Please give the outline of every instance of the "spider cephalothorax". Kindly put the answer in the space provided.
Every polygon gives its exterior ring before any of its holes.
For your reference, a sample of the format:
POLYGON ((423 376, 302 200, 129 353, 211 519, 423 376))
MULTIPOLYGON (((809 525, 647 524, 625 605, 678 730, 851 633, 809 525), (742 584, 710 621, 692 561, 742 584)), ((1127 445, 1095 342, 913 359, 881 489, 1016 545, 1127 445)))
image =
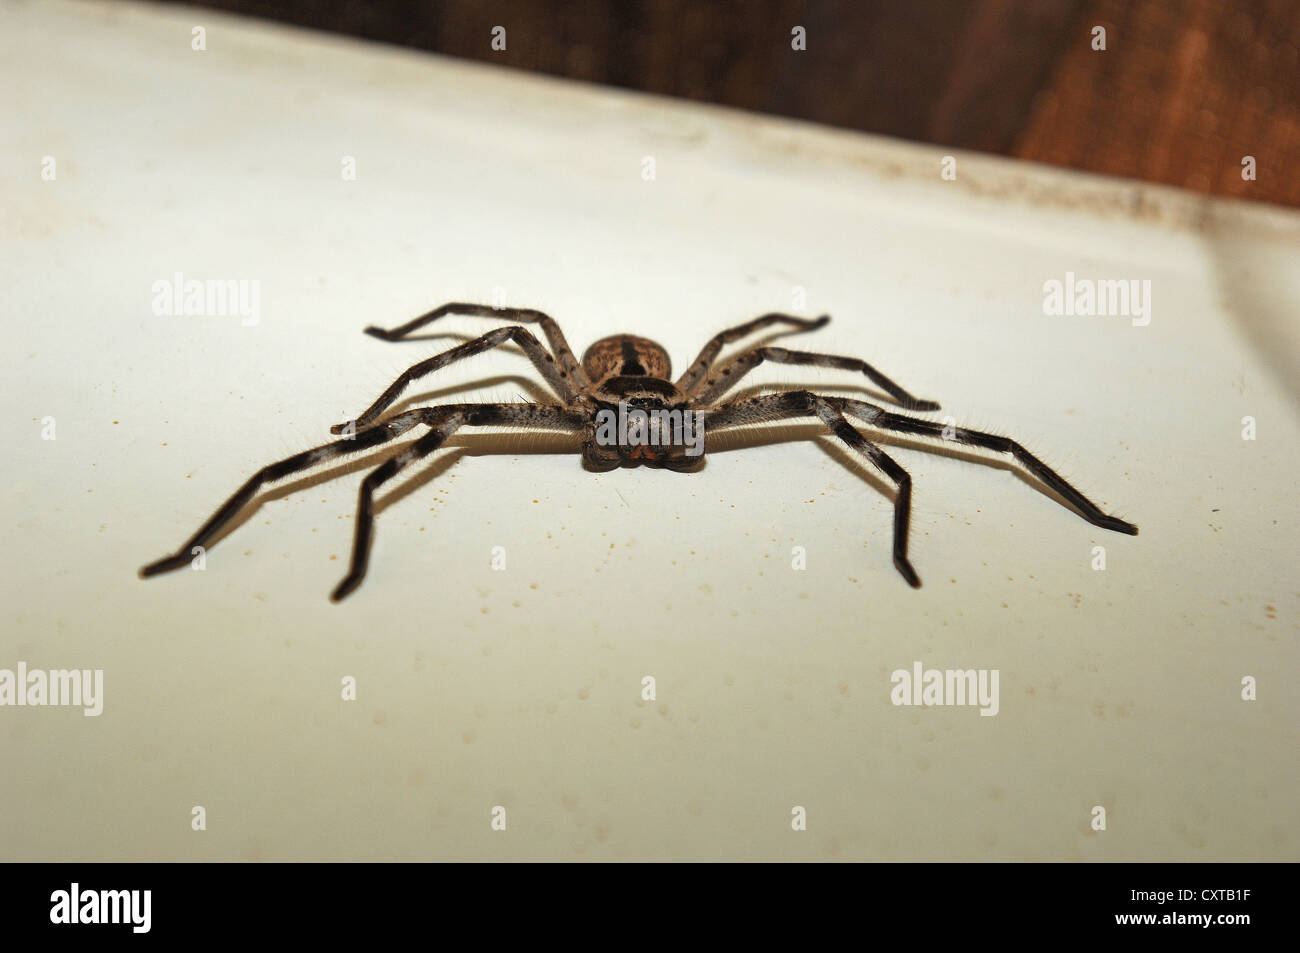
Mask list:
POLYGON ((381 445, 421 425, 429 430, 369 474, 362 482, 350 570, 331 595, 337 601, 356 589, 368 566, 376 489, 411 464, 436 450, 461 427, 507 425, 581 432, 584 463, 595 471, 648 464, 680 471, 693 469, 704 455, 704 426, 712 431, 760 422, 816 417, 839 439, 869 460, 895 484, 893 563, 911 586, 921 583, 907 556, 912 479, 890 456, 849 422, 851 417, 874 429, 943 439, 1007 454, 1095 526, 1136 536, 1137 526, 1103 512, 1037 457, 1009 438, 895 413, 867 401, 796 390, 718 403, 752 369, 765 361, 861 372, 896 405, 911 411, 937 411, 938 403, 916 398, 860 359, 761 346, 752 348, 723 363, 717 359, 723 347, 765 327, 784 326, 792 333, 815 330, 830 321, 828 315, 812 320, 770 313, 715 335, 675 383, 667 350, 652 340, 631 335, 610 336, 592 344, 579 364, 554 319, 536 310, 450 303, 389 331, 370 326, 366 333, 392 342, 452 312, 540 325, 549 349, 520 324, 500 328, 409 367, 359 418, 330 428, 343 438, 261 468, 174 554, 142 568, 144 578, 187 565, 195 548, 208 546, 266 484, 335 458, 381 445), (416 408, 379 420, 411 382, 454 362, 508 342, 517 343, 558 397, 555 404, 511 403, 461 404, 416 408))

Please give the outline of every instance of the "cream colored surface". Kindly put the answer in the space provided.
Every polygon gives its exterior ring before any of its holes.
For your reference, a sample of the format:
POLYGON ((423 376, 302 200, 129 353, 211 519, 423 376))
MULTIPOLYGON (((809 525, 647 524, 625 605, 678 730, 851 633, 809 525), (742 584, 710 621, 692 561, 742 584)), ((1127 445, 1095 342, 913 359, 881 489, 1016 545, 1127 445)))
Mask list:
MULTIPOLYGON (((104 715, 52 708, 0 708, 0 854, 6 859, 1297 859, 1296 333, 1300 216, 961 154, 955 183, 939 180, 940 150, 584 86, 173 7, 7 2, 0 6, 4 457, 1 667, 103 668, 104 715), (432 339, 397 346, 362 336, 366 324, 395 325, 445 300, 505 300, 555 314, 576 349, 617 330, 655 336, 682 367, 715 330, 791 304, 796 285, 834 324, 789 345, 862 356, 963 423, 1016 436, 1105 507, 1141 525, 1136 539, 1099 531, 1007 471, 893 444, 916 484, 911 556, 926 586, 912 592, 890 565, 890 499, 828 439, 716 441, 703 473, 584 472, 565 437, 463 434, 382 509, 368 581, 341 606, 326 600, 347 564, 360 471, 274 493, 194 571, 141 582, 136 568, 174 549, 257 467, 328 439, 327 426, 358 414, 406 365, 492 325, 458 318, 432 339), (919 660, 929 667, 999 669, 1001 713, 893 707, 889 673, 919 660), (1066 275, 1151 280, 1153 321, 1043 315, 1043 282, 1066 275), (175 274, 261 281, 261 320, 155 316, 151 285, 175 274), (1094 804, 1109 811, 1104 834, 1088 827, 1094 804), (343 677, 358 679, 358 701, 340 701, 343 677), (493 805, 507 808, 507 831, 489 829, 493 805), (207 809, 207 831, 190 831, 192 806, 207 809), (1245 675, 1258 678, 1258 701, 1240 700, 1245 675), (794 805, 808 810, 807 832, 790 830, 794 805), (657 679, 657 701, 640 701, 643 676, 657 679), (807 571, 791 570, 791 547, 806 547, 807 571), (206 27, 206 52, 190 49, 193 26, 206 27), (1243 416, 1256 418, 1258 440, 1241 440, 1243 416), (1107 570, 1091 569, 1094 545, 1106 547, 1107 570)), ((415 390, 429 401, 543 396, 524 357, 503 351, 470 361, 415 390)), ((853 375, 764 366, 753 383, 853 386, 853 375)))

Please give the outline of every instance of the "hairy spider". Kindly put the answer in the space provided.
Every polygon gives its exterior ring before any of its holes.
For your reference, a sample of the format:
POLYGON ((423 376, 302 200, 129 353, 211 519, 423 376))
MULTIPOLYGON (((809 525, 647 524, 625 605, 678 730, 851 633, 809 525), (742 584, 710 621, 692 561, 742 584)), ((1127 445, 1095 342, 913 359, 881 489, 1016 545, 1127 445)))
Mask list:
POLYGON ((460 427, 512 425, 582 433, 582 457, 589 468, 600 471, 649 464, 680 471, 696 466, 704 443, 690 444, 691 420, 705 420, 710 430, 784 419, 815 417, 853 450, 864 455, 894 483, 893 564, 913 588, 921 583, 907 556, 911 498, 911 477, 898 463, 851 425, 849 416, 877 429, 944 439, 1007 454, 1095 526, 1136 536, 1138 527, 1102 511, 1033 454, 1010 438, 897 414, 869 402, 796 390, 718 404, 719 399, 763 361, 861 372, 903 409, 934 412, 940 404, 914 397, 870 365, 858 359, 765 346, 752 348, 721 364, 716 361, 723 347, 765 327, 786 326, 788 334, 812 331, 828 324, 829 315, 810 320, 777 313, 764 315, 715 335, 676 383, 670 381, 670 360, 663 346, 633 334, 605 337, 590 346, 579 364, 554 319, 537 310, 448 303, 390 331, 371 326, 365 333, 392 342, 449 314, 495 318, 540 325, 550 349, 520 324, 503 327, 410 366, 359 418, 330 428, 344 438, 263 467, 243 484, 176 553, 142 568, 139 575, 148 577, 182 567, 190 561, 193 548, 209 545, 263 486, 322 462, 383 444, 422 424, 429 431, 367 475, 362 481, 350 568, 330 597, 340 601, 361 583, 368 565, 375 491, 411 464, 435 451, 460 427), (560 399, 557 404, 508 403, 460 404, 416 408, 375 423, 413 380, 507 342, 517 343, 560 399))

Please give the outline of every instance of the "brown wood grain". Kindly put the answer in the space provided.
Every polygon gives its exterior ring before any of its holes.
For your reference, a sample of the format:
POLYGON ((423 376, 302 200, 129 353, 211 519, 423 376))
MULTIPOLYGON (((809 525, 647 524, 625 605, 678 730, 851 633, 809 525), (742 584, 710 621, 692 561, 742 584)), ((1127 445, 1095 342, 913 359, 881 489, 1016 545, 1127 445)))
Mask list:
POLYGON ((951 147, 986 151, 1095 172, 1175 185, 1197 191, 1300 206, 1300 0, 719 0, 447 0, 419 3, 352 0, 208 0, 212 7, 518 68, 782 115, 951 147), (807 30, 807 51, 791 50, 791 29, 798 24, 807 30), (491 50, 491 29, 506 26, 507 51, 491 50), (1091 29, 1106 27, 1107 50, 1093 51, 1091 29), (1257 180, 1242 179, 1242 157, 1255 156, 1257 180))
POLYGON ((1231 3, 1190 0, 1185 2, 1136 4, 1113 0, 1090 2, 1074 29, 1074 41, 1062 52, 1053 75, 1038 95, 1011 154, 1055 164, 1173 184, 1198 191, 1300 205, 1300 6, 1290 0, 1231 3), (1085 40, 1093 24, 1106 25, 1109 49, 1094 53, 1085 40), (1256 157, 1257 181, 1242 179, 1242 158, 1256 157))

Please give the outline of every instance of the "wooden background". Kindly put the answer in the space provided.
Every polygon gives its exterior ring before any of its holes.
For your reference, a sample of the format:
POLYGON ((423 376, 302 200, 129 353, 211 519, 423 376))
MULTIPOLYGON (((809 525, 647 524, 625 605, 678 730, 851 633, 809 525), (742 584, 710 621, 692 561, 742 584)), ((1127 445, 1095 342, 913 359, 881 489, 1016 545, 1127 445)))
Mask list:
POLYGON ((1202 192, 1300 206, 1300 0, 830 0, 592 0, 450 0, 410 3, 345 0, 209 0, 206 6, 518 68, 789 116, 882 134, 1175 185, 1202 192), (497 24, 507 28, 507 51, 491 50, 491 30, 497 24), (807 50, 791 50, 791 28, 798 24, 807 30, 807 50), (1106 51, 1091 49, 1093 26, 1106 27, 1106 51), (1256 181, 1242 179, 1242 158, 1256 157, 1256 181))

